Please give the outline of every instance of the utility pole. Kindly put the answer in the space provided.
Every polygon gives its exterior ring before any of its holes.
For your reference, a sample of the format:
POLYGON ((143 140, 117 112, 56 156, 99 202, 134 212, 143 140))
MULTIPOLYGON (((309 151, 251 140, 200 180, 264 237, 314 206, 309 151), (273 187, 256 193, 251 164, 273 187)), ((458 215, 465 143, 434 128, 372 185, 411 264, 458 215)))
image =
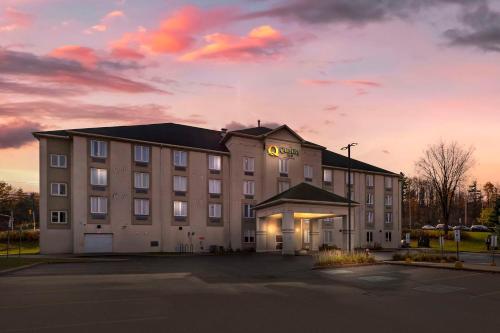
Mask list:
POLYGON ((352 244, 351 237, 352 239, 351 233, 352 235, 351 220, 351 209, 352 205, 351 194, 351 186, 353 185, 351 179, 351 147, 355 146, 358 144, 356 143, 351 143, 346 146, 341 148, 341 150, 347 150, 348 152, 348 178, 347 176, 348 182, 348 250, 350 254, 352 250, 351 242, 352 244))

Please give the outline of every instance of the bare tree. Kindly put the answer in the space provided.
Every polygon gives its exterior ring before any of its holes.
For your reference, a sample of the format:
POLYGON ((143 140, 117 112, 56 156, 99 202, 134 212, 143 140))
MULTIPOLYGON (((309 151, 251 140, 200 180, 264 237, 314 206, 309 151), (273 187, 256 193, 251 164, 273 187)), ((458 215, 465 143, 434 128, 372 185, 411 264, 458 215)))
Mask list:
POLYGON ((454 198, 458 193, 460 187, 466 179, 467 172, 470 170, 474 163, 472 157, 474 149, 472 147, 467 149, 462 148, 457 142, 446 143, 442 141, 435 145, 431 145, 424 153, 424 155, 416 164, 417 169, 423 178, 429 181, 434 191, 441 208, 442 221, 445 225, 445 232, 447 232, 454 198))

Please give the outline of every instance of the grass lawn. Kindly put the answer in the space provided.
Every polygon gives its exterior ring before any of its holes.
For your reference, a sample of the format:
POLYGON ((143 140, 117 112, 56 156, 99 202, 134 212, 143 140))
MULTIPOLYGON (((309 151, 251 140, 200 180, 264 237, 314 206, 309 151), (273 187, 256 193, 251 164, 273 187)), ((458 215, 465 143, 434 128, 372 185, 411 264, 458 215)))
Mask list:
POLYGON ((31 264, 39 262, 45 262, 48 260, 41 258, 21 258, 13 256, 8 258, 4 256, 5 257, 0 257, 0 271, 3 270, 31 264))
MULTIPOLYGON (((39 254, 40 250, 38 242, 22 242, 21 250, 21 254, 39 254)), ((10 255, 17 255, 19 252, 19 243, 17 242, 12 242, 14 243, 10 243, 9 252, 10 255)), ((6 255, 7 251, 7 243, 1 242, 0 245, 0 256, 5 255, 6 255)))
MULTIPOLYGON (((460 251, 478 252, 482 251, 486 251, 485 238, 491 233, 483 232, 463 232, 466 233, 469 239, 463 240, 460 242, 459 247, 460 251)), ((456 244, 454 240, 445 240, 445 251, 456 251, 456 244)), ((430 241, 430 248, 440 250, 439 241, 440 240, 432 238, 430 241)), ((411 240, 411 248, 417 248, 417 240, 411 240)))

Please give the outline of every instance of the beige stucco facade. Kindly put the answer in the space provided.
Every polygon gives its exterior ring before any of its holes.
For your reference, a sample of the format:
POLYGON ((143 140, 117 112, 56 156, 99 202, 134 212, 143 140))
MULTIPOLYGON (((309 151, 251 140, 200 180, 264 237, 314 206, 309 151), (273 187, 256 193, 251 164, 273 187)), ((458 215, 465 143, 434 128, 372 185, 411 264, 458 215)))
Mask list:
MULTIPOLYGON (((306 181, 315 186, 346 197, 345 169, 322 165, 322 147, 306 142, 286 127, 260 139, 242 135, 232 135, 223 141, 228 151, 214 151, 75 133, 65 138, 40 135, 40 207, 41 253, 83 253, 88 251, 92 235, 104 235, 110 243, 110 252, 124 253, 135 252, 175 252, 182 251, 205 252, 217 247, 230 248, 237 250, 278 251, 288 254, 303 248, 316 251, 323 243, 346 249, 347 209, 345 205, 285 204, 258 210, 256 216, 244 216, 244 205, 255 205, 277 194, 279 182, 286 182, 292 187, 306 181), (90 140, 106 141, 107 153, 105 158, 97 159, 90 156, 90 140), (107 213, 97 215, 90 212, 90 197, 107 197, 107 213), (90 184, 90 168, 107 169, 106 185, 97 187, 90 184), (149 148, 149 161, 143 165, 134 162, 134 148, 137 144, 149 148), (134 188, 134 172, 148 173, 149 188, 139 191, 134 188), (136 216, 134 212, 134 199, 148 200, 149 210, 147 216, 136 216), (50 154, 67 155, 67 168, 52 168, 49 162, 50 154), (63 197, 51 195, 50 188, 53 182, 67 182, 68 194, 63 197), (187 152, 187 167, 175 168, 173 161, 174 150, 187 152), (173 176, 187 177, 187 191, 180 193, 173 189, 173 176), (180 219, 174 216, 174 201, 187 202, 187 216, 180 219), (222 184, 220 195, 210 195, 208 189, 210 179, 220 180, 222 184), (221 156, 221 169, 215 172, 208 167, 209 155, 221 156), (52 223, 52 211, 66 211, 68 216, 66 223, 52 223), (222 205, 220 218, 208 218, 209 204, 222 205), (285 153, 269 154, 269 146, 283 147, 298 152, 293 154, 285 153), (243 161, 245 157, 254 158, 254 172, 244 172, 243 161), (254 195, 243 194, 244 181, 254 181, 254 195), (279 159, 288 159, 288 174, 279 174, 279 159), (332 183, 323 182, 323 171, 326 167, 333 171, 332 183), (312 179, 305 179, 304 168, 307 164, 312 170, 312 179)), ((354 200, 360 203, 352 207, 352 247, 379 246, 390 248, 398 247, 400 238, 400 188, 398 175, 382 174, 354 170, 354 200), (375 194, 374 206, 365 206, 367 190, 375 194), (365 176, 372 173, 375 182, 373 187, 367 188, 365 176), (366 223, 367 210, 374 211, 374 223, 366 223), (384 180, 386 176, 393 179, 393 187, 386 190, 384 180), (384 197, 392 194, 392 206, 384 206, 384 197), (385 223, 385 212, 392 212, 392 223, 385 223), (373 233, 369 242, 367 232, 373 233)))

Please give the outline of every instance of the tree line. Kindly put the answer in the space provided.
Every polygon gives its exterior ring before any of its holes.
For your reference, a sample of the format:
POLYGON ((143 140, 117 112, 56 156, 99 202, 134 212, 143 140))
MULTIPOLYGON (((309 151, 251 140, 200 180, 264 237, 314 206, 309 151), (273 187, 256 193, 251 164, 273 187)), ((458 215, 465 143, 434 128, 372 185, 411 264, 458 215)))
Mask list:
POLYGON ((13 214, 15 227, 21 224, 27 227, 32 227, 33 217, 38 222, 39 206, 39 193, 31 193, 25 192, 20 188, 16 188, 4 181, 0 181, 0 230, 6 230, 8 227, 9 216, 13 214))

